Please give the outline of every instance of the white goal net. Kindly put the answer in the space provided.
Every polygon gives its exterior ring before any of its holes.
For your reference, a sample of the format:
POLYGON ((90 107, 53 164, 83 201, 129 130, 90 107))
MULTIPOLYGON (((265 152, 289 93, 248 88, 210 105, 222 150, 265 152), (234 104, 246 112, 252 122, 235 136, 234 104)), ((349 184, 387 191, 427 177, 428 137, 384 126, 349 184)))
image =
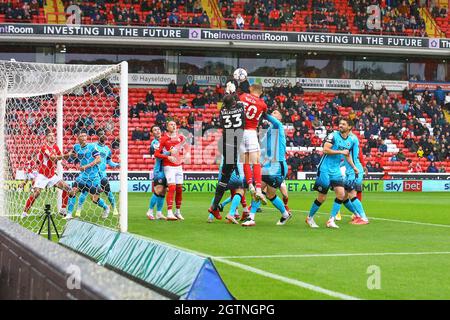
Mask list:
POLYGON ((64 226, 68 215, 75 218, 126 231, 127 227, 127 152, 128 66, 126 62, 116 65, 81 65, 47 64, 0 61, 0 209, 0 215, 6 216, 37 233, 42 224, 46 205, 50 205, 51 214, 60 232, 64 226))

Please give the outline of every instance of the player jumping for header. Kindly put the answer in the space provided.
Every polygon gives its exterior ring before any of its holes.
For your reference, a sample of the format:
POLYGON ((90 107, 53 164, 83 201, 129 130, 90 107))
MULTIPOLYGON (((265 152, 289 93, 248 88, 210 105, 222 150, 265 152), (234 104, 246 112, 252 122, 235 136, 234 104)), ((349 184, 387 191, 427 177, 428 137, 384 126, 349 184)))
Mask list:
POLYGON ((267 106, 263 99, 259 98, 263 92, 262 85, 258 84, 254 84, 250 86, 250 93, 244 93, 239 98, 244 105, 245 109, 245 124, 243 138, 240 147, 241 158, 244 162, 244 172, 246 180, 253 198, 256 200, 260 200, 263 204, 267 203, 266 199, 261 190, 262 174, 262 168, 259 161, 260 157, 260 147, 258 139, 257 129, 262 116, 267 110, 267 106), (255 186, 252 185, 254 181, 255 186))

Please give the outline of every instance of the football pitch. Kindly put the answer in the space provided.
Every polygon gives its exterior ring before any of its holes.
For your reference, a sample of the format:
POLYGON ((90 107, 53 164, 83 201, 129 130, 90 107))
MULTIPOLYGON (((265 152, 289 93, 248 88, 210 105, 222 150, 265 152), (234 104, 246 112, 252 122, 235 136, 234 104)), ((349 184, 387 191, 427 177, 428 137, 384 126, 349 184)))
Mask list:
POLYGON ((216 220, 210 224, 206 222, 208 209, 213 194, 201 193, 184 193, 182 211, 185 221, 148 221, 146 214, 150 194, 129 193, 129 232, 141 235, 211 257, 228 288, 237 299, 420 299, 450 299, 450 197, 448 193, 364 193, 363 203, 371 223, 367 225, 351 225, 349 212, 343 207, 343 220, 338 223, 340 229, 326 229, 325 225, 334 198, 330 194, 328 200, 320 209, 315 219, 321 228, 312 230, 303 222, 316 194, 310 193, 290 193, 289 206, 295 216, 284 226, 275 225, 280 215, 271 204, 262 207, 263 212, 256 215, 256 227, 246 228, 216 220))

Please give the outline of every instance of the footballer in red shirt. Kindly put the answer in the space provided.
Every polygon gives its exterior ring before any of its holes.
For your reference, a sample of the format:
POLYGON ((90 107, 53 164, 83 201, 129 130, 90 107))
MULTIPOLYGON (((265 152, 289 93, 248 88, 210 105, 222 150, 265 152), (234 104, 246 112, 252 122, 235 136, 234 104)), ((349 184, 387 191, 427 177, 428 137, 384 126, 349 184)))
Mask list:
POLYGON ((176 124, 173 120, 167 123, 167 133, 161 137, 159 149, 155 153, 155 157, 163 160, 163 168, 168 187, 168 193, 166 199, 168 211, 166 219, 169 220, 185 220, 181 214, 182 193, 183 179, 183 170, 182 166, 183 158, 189 154, 183 152, 187 141, 185 137, 178 133, 176 124), (176 210, 174 215, 172 210, 174 193, 175 194, 176 210))
POLYGON ((261 164, 259 163, 260 155, 260 148, 257 131, 260 120, 267 110, 267 106, 263 99, 260 98, 263 91, 262 85, 258 84, 254 84, 250 86, 250 93, 245 93, 240 96, 239 99, 244 105, 245 109, 245 124, 243 138, 240 147, 241 160, 244 162, 244 175, 249 187, 250 192, 255 200, 260 200, 263 204, 267 203, 266 199, 262 192, 261 187, 262 177, 261 164), (251 167, 253 164, 253 173, 251 167), (255 186, 252 185, 254 181, 255 186))
POLYGON ((57 162, 63 159, 67 159, 70 155, 70 154, 63 155, 55 142, 56 142, 55 134, 50 129, 46 133, 46 142, 40 149, 38 153, 38 164, 39 162, 38 174, 34 180, 33 191, 31 195, 29 196, 22 214, 23 218, 27 217, 30 209, 35 201, 39 196, 42 190, 48 187, 56 187, 68 193, 71 191, 70 186, 63 181, 56 173, 57 162))

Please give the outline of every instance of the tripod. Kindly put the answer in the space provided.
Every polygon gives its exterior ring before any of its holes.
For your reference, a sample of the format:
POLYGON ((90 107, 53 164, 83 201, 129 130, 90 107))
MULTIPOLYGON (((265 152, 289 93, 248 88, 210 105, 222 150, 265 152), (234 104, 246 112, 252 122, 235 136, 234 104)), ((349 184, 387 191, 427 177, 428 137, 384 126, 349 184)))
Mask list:
POLYGON ((43 216, 43 220, 40 228, 38 234, 40 235, 43 228, 47 221, 47 234, 48 240, 52 241, 51 228, 51 224, 52 224, 56 232, 58 239, 60 238, 58 231, 50 211, 50 204, 46 204, 45 207, 45 212, 43 216))

